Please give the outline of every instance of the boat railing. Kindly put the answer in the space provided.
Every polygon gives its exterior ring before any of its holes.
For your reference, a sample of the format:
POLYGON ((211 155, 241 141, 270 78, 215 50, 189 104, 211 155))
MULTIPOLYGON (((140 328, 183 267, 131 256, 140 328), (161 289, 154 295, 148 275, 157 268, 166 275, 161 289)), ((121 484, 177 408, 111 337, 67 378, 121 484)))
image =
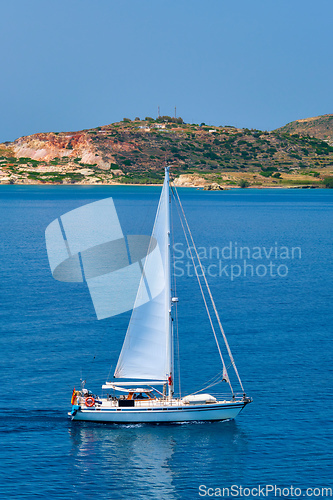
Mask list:
POLYGON ((243 393, 234 393, 234 397, 229 393, 224 393, 210 392, 211 396, 215 397, 218 401, 229 401, 243 399, 243 393))
POLYGON ((177 406, 181 404, 182 404, 182 400, 178 398, 174 398, 171 400, 167 398, 163 399, 163 398, 159 399, 154 399, 150 400, 146 399, 142 400, 135 400, 135 406, 138 407, 142 406, 146 407, 167 406, 177 406))

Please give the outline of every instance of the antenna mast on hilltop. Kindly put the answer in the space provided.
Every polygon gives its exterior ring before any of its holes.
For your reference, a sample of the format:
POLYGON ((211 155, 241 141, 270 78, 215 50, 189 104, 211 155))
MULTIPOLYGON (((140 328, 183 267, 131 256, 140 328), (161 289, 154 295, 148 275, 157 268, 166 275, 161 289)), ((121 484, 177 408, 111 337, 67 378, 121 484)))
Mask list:
POLYGON ((158 106, 158 118, 160 118, 160 106, 158 106))
POLYGON ((177 118, 176 111, 176 105, 174 109, 175 109, 175 116, 173 117, 177 118))

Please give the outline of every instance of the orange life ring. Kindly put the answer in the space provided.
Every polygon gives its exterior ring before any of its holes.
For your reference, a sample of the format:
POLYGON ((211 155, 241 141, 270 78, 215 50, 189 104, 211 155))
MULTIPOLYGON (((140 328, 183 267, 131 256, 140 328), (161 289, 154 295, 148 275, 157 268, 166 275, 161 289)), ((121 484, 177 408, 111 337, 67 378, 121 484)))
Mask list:
POLYGON ((95 399, 92 397, 87 397, 85 400, 85 404, 87 407, 91 407, 94 406, 95 403, 95 399))

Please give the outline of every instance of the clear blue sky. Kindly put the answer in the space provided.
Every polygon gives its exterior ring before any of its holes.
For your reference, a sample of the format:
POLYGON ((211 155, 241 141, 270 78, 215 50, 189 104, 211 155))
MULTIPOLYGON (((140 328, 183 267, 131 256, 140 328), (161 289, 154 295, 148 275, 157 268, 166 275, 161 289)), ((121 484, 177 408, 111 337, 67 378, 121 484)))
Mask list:
POLYGON ((173 115, 174 106, 186 122, 225 125, 271 130, 296 119, 333 112, 333 0, 229 0, 140 0, 56 0, 2 0, 1 7, 0 142, 37 132, 78 130, 106 124, 129 117, 157 116, 158 105, 162 114, 173 115))

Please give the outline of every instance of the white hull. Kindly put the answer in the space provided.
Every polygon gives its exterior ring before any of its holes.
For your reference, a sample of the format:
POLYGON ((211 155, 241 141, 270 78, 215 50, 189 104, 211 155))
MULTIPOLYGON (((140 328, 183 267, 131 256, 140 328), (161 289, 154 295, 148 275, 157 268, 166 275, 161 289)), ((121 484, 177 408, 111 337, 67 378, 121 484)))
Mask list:
POLYGON ((235 418, 247 403, 240 401, 239 402, 217 403, 211 404, 162 407, 150 408, 112 408, 108 409, 98 408, 81 408, 74 414, 69 412, 69 416, 74 420, 87 421, 105 423, 117 423, 121 424, 130 423, 166 423, 196 421, 220 421, 235 418))

